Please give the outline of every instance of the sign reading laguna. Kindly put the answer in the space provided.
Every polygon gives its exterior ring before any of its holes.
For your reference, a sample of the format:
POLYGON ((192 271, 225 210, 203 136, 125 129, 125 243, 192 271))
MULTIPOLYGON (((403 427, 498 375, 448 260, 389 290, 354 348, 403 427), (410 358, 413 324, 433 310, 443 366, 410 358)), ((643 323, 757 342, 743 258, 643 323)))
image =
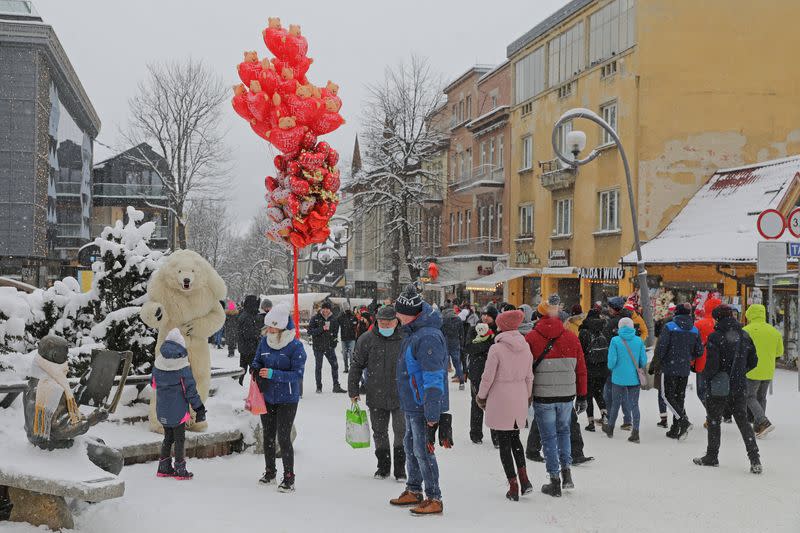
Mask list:
POLYGON ((556 268, 569 266, 569 250, 556 249, 550 251, 549 256, 549 267, 556 268))
POLYGON ((625 274, 624 268, 620 267, 605 267, 601 268, 582 268, 578 269, 578 278, 597 280, 612 281, 618 281, 624 278, 625 274))

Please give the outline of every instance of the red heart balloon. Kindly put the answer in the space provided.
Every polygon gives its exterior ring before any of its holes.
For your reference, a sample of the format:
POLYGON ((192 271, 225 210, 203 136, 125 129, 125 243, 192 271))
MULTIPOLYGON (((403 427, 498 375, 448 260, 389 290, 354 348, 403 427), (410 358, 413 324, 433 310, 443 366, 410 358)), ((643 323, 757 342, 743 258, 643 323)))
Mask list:
POLYGON ((272 64, 265 60, 261 65, 265 65, 260 72, 258 79, 262 89, 270 97, 274 94, 280 80, 280 77, 274 69, 272 64))
MULTIPOLYGON (((314 122, 323 110, 321 101, 310 96, 302 96, 295 94, 287 94, 284 98, 289 110, 290 115, 295 117, 299 123, 308 125, 314 122)), ((304 87, 300 86, 297 90, 301 92, 304 87)))
POLYGON ((306 219, 309 227, 312 230, 317 230, 326 227, 328 223, 329 217, 325 216, 320 213, 316 210, 311 211, 306 219))
POLYGON ((322 153, 323 154, 327 157, 327 156, 332 149, 330 145, 325 141, 320 141, 316 146, 314 151, 318 153, 322 153))
POLYGON ((255 121, 251 123, 251 129, 260 137, 266 140, 269 140, 271 129, 270 125, 265 122, 259 122, 255 121))
POLYGON ((267 190, 271 192, 275 190, 279 187, 279 183, 278 182, 275 178, 271 176, 267 176, 265 179, 265 185, 267 189, 267 190))
POLYGON ((339 155, 338 153, 335 149, 331 149, 326 158, 326 163, 331 167, 335 167, 339 160, 339 155))
POLYGON ((236 113, 247 121, 252 121, 254 118, 247 104, 247 91, 244 85, 240 84, 234 87, 234 96, 232 99, 232 105, 236 113))
POLYGON ((319 116, 311 126, 311 130, 318 135, 323 135, 332 132, 345 123, 344 119, 340 116, 338 112, 326 111, 319 116))
MULTIPOLYGON (((260 122, 268 120, 268 118, 271 105, 264 92, 249 92, 246 98, 248 108, 255 119, 260 122)), ((257 81, 252 84, 256 85, 257 81)))
POLYGON ((307 130, 306 126, 298 126, 287 129, 277 128, 270 131, 266 138, 271 143, 279 150, 284 153, 294 151, 299 149, 300 143, 307 130))
POLYGON ((301 35, 301 30, 299 25, 290 25, 288 33, 284 45, 283 54, 283 58, 292 63, 298 63, 302 58, 306 56, 308 49, 308 43, 305 37, 301 35))
POLYGON ((244 52, 244 61, 239 64, 237 68, 239 76, 242 82, 248 87, 253 80, 258 80, 262 70, 262 64, 259 62, 257 53, 253 51, 251 52, 244 52))
POLYGON ((330 235, 330 229, 327 227, 325 227, 320 229, 312 231, 309 240, 309 244, 321 244, 327 241, 330 235))
POLYGON ((276 56, 283 57, 285 54, 285 45, 288 34, 287 30, 281 27, 281 23, 279 18, 269 18, 269 25, 263 32, 263 37, 266 47, 276 56))
POLYGON ((308 238, 304 235, 300 233, 293 231, 289 237, 290 242, 293 246, 299 250, 303 248, 309 244, 308 238))
POLYGON ((290 185, 293 193, 300 197, 307 196, 310 190, 310 186, 308 182, 304 179, 295 177, 290 178, 290 185))
POLYGON ((317 153, 313 152, 303 152, 299 158, 299 162, 302 168, 309 171, 314 171, 321 168, 325 158, 324 154, 317 153))
POLYGON ((286 172, 287 162, 288 162, 285 156, 279 153, 274 159, 274 167, 281 172, 286 172))
POLYGON ((300 176, 302 171, 301 167, 298 161, 292 160, 287 163, 286 168, 286 174, 293 176, 300 176))
POLYGON ((316 146, 317 138, 312 131, 308 131, 304 137, 302 142, 301 147, 306 150, 312 150, 316 146))
POLYGON ((328 191, 334 193, 339 190, 340 184, 340 179, 334 175, 330 174, 322 181, 323 188, 328 191))
POLYGON ((306 75, 314 59, 307 57, 303 57, 294 62, 290 62, 277 58, 273 58, 271 62, 276 72, 283 72, 284 67, 292 70, 293 78, 298 81, 300 85, 306 85, 308 82, 306 75))

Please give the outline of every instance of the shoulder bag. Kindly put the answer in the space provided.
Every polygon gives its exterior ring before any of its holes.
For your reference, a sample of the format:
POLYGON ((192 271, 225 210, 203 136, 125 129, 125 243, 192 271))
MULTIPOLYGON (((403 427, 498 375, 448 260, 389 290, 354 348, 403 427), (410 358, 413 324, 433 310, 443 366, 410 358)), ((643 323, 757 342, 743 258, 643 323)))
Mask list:
POLYGON ((533 363, 533 372, 535 373, 536 369, 539 365, 545 358, 547 354, 551 351, 556 341, 560 338, 561 334, 559 336, 550 340, 541 354, 533 363))
POLYGON ((620 338, 626 349, 637 372, 638 377, 641 390, 649 390, 654 385, 649 381, 649 377, 644 369, 639 367, 637 362, 627 342, 621 337, 620 338))

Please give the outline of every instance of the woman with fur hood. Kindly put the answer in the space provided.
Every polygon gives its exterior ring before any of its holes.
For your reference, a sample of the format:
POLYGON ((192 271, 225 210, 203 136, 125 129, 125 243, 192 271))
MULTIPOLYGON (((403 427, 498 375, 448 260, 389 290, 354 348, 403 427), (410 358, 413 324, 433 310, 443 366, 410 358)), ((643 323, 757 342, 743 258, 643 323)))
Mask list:
POLYGON ((486 424, 497 432, 501 462, 510 486, 506 496, 510 500, 519 501, 520 489, 523 495, 532 492, 532 486, 527 475, 524 450, 520 438, 520 429, 525 427, 530 403, 533 383, 532 358, 530 348, 518 329, 522 322, 524 315, 522 311, 514 310, 501 313, 497 318, 497 324, 500 332, 496 337, 495 343, 490 347, 488 356, 476 400, 478 404, 486 412, 486 424))
POLYGON ((281 449, 281 454, 284 470, 283 479, 278 488, 279 492, 291 492, 295 490, 294 458, 291 431, 297 411, 300 396, 306 356, 303 345, 299 340, 289 318, 290 312, 286 305, 277 305, 266 315, 261 339, 251 366, 258 386, 263 395, 268 412, 261 415, 266 472, 259 482, 263 484, 271 484, 276 478, 277 473, 275 463, 275 444, 276 436, 281 449))

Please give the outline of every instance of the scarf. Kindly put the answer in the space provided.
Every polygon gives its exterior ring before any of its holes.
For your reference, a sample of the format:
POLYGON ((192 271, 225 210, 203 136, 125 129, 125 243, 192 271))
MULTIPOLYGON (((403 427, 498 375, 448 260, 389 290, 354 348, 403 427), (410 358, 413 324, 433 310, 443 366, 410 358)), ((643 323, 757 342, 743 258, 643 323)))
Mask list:
POLYGON ((67 410, 69 414, 70 423, 75 426, 80 420, 80 413, 66 377, 69 362, 58 364, 48 361, 37 354, 34 359, 31 369, 31 377, 39 380, 36 391, 34 423, 33 430, 34 435, 49 439, 51 431, 53 419, 62 397, 65 396, 67 410))

